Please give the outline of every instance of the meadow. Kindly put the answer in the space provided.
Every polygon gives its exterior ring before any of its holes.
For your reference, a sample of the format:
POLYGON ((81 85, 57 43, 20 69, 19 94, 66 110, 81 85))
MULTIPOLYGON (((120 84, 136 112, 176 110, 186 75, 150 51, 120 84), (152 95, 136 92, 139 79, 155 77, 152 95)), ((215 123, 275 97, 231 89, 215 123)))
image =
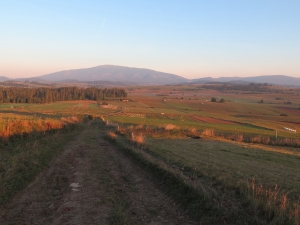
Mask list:
MULTIPOLYGON (((127 99, 108 98, 96 101, 88 100, 65 101, 46 104, 0 104, 0 136, 2 140, 2 149, 9 145, 9 151, 2 151, 0 172, 8 174, 10 164, 15 156, 21 162, 24 158, 20 144, 32 139, 30 146, 38 143, 35 134, 43 134, 43 138, 65 130, 69 126, 73 126, 69 133, 75 132, 74 124, 78 124, 87 119, 99 118, 106 122, 110 139, 130 155, 138 155, 137 161, 146 161, 175 177, 175 181, 184 185, 197 193, 195 198, 202 202, 204 198, 214 204, 207 206, 208 216, 213 216, 228 223, 263 224, 299 224, 300 200, 300 149, 300 103, 299 92, 291 91, 276 93, 239 94, 222 92, 192 85, 175 86, 135 87, 128 88, 128 95, 127 99), (218 101, 212 102, 212 97, 218 101), (287 130, 286 127, 296 131, 287 130), (10 160, 3 161, 5 157, 10 160)), ((43 167, 39 167, 21 187, 12 190, 2 202, 24 187, 43 167)), ((177 202, 185 206, 188 210, 197 214, 197 208, 190 208, 182 195, 177 202)), ((32 157, 26 158, 25 162, 31 162, 40 150, 36 150, 32 157)), ((47 162, 57 153, 52 153, 47 162)), ((200 207, 197 202, 194 207, 200 207)), ((67 140, 71 136, 66 135, 67 140)))
MULTIPOLYGON (((131 155, 136 155, 137 161, 151 162, 154 166, 145 165, 150 168, 158 167, 170 173, 167 177, 174 176, 178 178, 176 182, 185 184, 202 194, 202 197, 193 196, 204 205, 203 199, 209 199, 215 206, 206 206, 213 212, 218 221, 224 219, 225 223, 242 224, 299 224, 300 200, 300 180, 299 173, 300 167, 299 134, 300 114, 298 94, 292 94, 280 95, 280 102, 276 95, 236 95, 226 94, 214 91, 196 90, 182 87, 175 93, 166 87, 152 91, 143 87, 131 90, 131 106, 127 105, 127 110, 137 113, 146 114, 145 118, 129 117, 130 113, 111 113, 106 116, 108 126, 116 130, 108 135, 131 155), (214 97, 227 100, 223 103, 209 101, 214 97), (291 101, 293 98, 293 105, 288 105, 283 101, 291 101), (287 131, 284 127, 293 128, 296 132, 287 131), (263 104, 258 100, 264 98, 263 104), (135 101, 139 104, 132 105, 135 101)), ((200 206, 195 203, 195 208, 189 210, 195 212, 196 216, 203 214, 197 210, 200 206)), ((114 104, 124 108, 126 103, 118 102, 114 104)), ((180 203, 184 204, 183 198, 178 197, 180 203)), ((207 218, 208 223, 219 223, 211 221, 207 218)))

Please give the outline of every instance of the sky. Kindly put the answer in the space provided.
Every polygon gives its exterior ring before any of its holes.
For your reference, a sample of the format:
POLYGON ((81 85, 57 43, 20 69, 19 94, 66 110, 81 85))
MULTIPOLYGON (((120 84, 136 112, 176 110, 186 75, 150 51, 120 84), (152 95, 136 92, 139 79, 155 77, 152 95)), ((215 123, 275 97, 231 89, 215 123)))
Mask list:
POLYGON ((300 1, 266 0, 185 0, 112 0, 108 1, 94 0, 0 0, 0 76, 6 76, 10 78, 33 77, 63 70, 85 68, 108 64, 151 69, 175 74, 188 78, 236 76, 283 75, 300 77, 300 1))

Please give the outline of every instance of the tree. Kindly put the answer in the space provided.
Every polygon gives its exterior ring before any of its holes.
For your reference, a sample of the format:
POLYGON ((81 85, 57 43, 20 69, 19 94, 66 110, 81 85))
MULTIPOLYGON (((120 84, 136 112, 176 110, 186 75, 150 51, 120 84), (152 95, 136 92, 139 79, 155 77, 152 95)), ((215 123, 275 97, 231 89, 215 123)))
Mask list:
POLYGON ((211 102, 217 102, 217 99, 214 97, 212 97, 211 100, 211 102))
POLYGON ((84 89, 85 88, 71 87, 49 88, 44 88, 44 87, 28 89, 29 88, 10 87, 12 88, 0 88, 0 102, 7 103, 9 102, 14 103, 43 103, 47 102, 48 103, 59 101, 68 100, 82 100, 86 99, 93 100, 98 100, 113 97, 111 98, 120 97, 125 97, 128 95, 124 89, 113 88, 109 89, 105 88, 106 89, 101 89, 93 87, 84 89))

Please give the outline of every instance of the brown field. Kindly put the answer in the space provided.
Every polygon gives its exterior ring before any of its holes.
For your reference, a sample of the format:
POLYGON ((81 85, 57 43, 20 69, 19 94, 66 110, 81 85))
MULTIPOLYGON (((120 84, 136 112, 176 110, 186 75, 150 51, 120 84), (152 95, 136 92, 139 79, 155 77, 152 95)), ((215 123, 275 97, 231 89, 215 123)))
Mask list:
POLYGON ((190 118, 198 122, 210 123, 219 124, 239 124, 238 122, 234 122, 220 119, 217 119, 209 117, 199 116, 191 116, 190 118))

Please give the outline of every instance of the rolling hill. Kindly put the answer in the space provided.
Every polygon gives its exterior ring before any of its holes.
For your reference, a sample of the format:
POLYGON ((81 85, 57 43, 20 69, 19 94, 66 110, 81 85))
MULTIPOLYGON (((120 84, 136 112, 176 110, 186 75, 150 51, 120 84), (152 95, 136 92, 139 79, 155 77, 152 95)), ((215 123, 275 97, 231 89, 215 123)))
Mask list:
POLYGON ((56 82, 66 80, 91 81, 115 81, 128 83, 143 84, 172 84, 184 82, 188 82, 189 80, 185 78, 172 74, 155 71, 154 70, 137 68, 118 66, 104 65, 95 67, 82 69, 68 70, 57 72, 36 77, 29 78, 33 80, 40 79, 45 81, 56 82))
MULTIPOLYGON (((20 81, 54 82, 64 83, 69 82, 94 82, 98 81, 107 82, 116 82, 120 85, 153 85, 176 84, 186 84, 190 83, 194 84, 217 83, 247 84, 252 83, 267 83, 277 85, 300 86, 300 78, 298 78, 282 75, 266 75, 251 77, 223 77, 217 78, 207 77, 196 79, 188 79, 174 74, 166 73, 148 69, 121 66, 107 65, 98 66, 89 68, 66 70, 35 77, 14 79, 20 81)), ((5 77, 0 77, 0 81, 9 80, 5 77)))
POLYGON ((202 84, 215 82, 224 83, 234 83, 238 84, 257 83, 267 83, 277 85, 279 85, 300 86, 300 78, 298 78, 282 75, 261 75, 263 76, 247 77, 226 77, 214 78, 208 77, 197 79, 195 79, 191 80, 191 83, 200 83, 202 84))
POLYGON ((4 76, 0 76, 0 82, 1 82, 11 79, 9 78, 4 76))

